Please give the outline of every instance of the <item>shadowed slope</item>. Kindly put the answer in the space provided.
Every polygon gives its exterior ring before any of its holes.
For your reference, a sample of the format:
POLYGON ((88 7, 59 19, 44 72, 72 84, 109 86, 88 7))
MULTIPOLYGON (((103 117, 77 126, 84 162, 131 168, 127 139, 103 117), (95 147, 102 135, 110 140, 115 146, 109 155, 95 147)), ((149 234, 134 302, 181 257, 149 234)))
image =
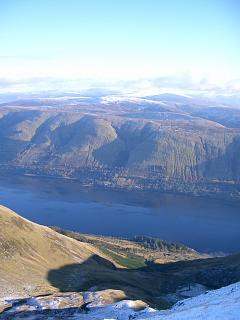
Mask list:
POLYGON ((21 217, 5 207, 0 206, 0 244, 1 248, 0 253, 0 297, 17 293, 26 294, 35 292, 44 292, 54 290, 48 282, 46 276, 49 269, 61 267, 68 264, 81 262, 87 259, 94 254, 102 255, 101 253, 89 244, 78 242, 73 239, 63 236, 48 228, 31 222, 21 217))
MULTIPOLYGON (((131 269, 125 268, 114 260, 115 256, 111 255, 109 249, 106 255, 101 250, 101 245, 95 246, 97 239, 91 236, 85 237, 93 243, 84 243, 84 237, 79 241, 60 234, 47 227, 41 226, 22 218, 12 211, 0 206, 0 244, 1 248, 0 255, 0 299, 12 296, 33 296, 51 293, 56 291, 69 292, 104 291, 108 301, 112 301, 111 295, 115 292, 115 299, 121 300, 126 298, 136 300, 142 300, 150 305, 163 308, 169 306, 172 302, 168 300, 168 295, 175 295, 180 288, 197 284, 210 288, 218 288, 240 280, 240 255, 231 256, 222 258, 202 259, 164 264, 145 261, 145 267, 136 267, 131 269)), ((106 246, 106 241, 110 241, 111 249, 117 250, 109 238, 102 238, 100 242, 106 246)), ((124 254, 124 252, 117 251, 118 254, 124 254)), ((178 296, 178 300, 182 298, 178 296)))
MULTIPOLYGON (((51 284, 56 287, 62 292, 75 291, 79 292, 93 290, 105 290, 109 289, 116 290, 122 290, 125 294, 127 299, 134 300, 141 300, 153 307, 164 308, 172 304, 168 297, 170 295, 174 295, 178 292, 180 288, 190 288, 196 284, 200 284, 207 289, 216 289, 231 284, 240 280, 240 255, 218 258, 201 259, 189 261, 185 261, 166 264, 160 264, 150 263, 145 267, 134 269, 130 269, 118 268, 99 256, 94 255, 82 263, 78 264, 67 265, 59 269, 50 270, 48 274, 48 279, 51 284), (84 280, 82 281, 82 275, 84 275, 84 280)), ((176 300, 181 299, 180 295, 176 300)))

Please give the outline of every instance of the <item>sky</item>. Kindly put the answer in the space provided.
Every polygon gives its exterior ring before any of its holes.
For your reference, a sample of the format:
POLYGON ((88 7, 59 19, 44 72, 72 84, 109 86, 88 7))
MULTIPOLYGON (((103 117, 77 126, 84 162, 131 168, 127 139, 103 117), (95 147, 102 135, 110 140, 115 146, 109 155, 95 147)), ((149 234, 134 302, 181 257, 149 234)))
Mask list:
POLYGON ((23 86, 30 81, 49 79, 54 80, 64 79, 70 81, 77 79, 91 79, 97 81, 112 81, 168 77, 208 83, 232 82, 240 77, 240 1, 235 0, 100 0, 0 0, 0 85, 7 87, 11 84, 23 86))

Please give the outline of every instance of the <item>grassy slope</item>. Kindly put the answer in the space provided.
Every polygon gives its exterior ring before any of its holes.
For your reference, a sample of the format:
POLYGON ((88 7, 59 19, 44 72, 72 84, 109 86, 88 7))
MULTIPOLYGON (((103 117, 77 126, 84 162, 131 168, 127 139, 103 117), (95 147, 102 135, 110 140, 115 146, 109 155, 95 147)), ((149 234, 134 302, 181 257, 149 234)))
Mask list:
POLYGON ((68 292, 81 291, 86 291, 93 287, 97 290, 109 290, 108 297, 113 290, 120 299, 124 298, 142 300, 153 306, 166 307, 165 294, 176 292, 179 287, 194 283, 203 284, 210 288, 217 288, 240 280, 240 255, 222 258, 204 259, 197 259, 197 253, 193 252, 195 260, 190 261, 168 262, 179 260, 181 253, 184 260, 184 253, 190 260, 191 251, 161 251, 152 249, 135 242, 105 237, 74 234, 79 237, 78 241, 60 234, 49 228, 32 223, 22 218, 7 208, 0 207, 0 243, 1 247, 0 256, 0 297, 14 295, 33 295, 50 293, 54 291, 68 292), (153 261, 145 266, 145 259, 153 261), (161 261, 165 263, 154 263, 161 261))
POLYGON ((12 211, 0 205, 0 244, 1 248, 0 253, 0 295, 10 295, 16 291, 25 292, 45 292, 53 289, 47 280, 47 274, 50 269, 57 268, 70 264, 84 261, 93 255, 104 255, 90 244, 78 242, 72 239, 59 234, 49 228, 35 224, 19 216, 12 211))
POLYGON ((149 261, 153 261, 156 263, 165 263, 183 260, 191 260, 199 258, 207 257, 185 246, 167 242, 161 240, 148 237, 136 237, 132 240, 103 236, 88 235, 61 229, 61 228, 54 227, 53 229, 58 232, 79 241, 91 244, 111 259, 118 265, 128 268, 139 268, 147 265, 149 261))

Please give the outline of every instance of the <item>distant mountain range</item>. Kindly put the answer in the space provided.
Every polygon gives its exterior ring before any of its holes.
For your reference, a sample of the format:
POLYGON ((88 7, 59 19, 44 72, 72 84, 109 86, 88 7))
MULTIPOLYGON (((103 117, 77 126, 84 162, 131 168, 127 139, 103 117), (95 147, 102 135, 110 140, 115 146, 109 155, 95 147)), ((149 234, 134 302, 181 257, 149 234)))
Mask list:
POLYGON ((54 92, 21 96, 16 100, 5 102, 0 105, 0 170, 22 174, 43 175, 76 179, 85 185, 100 185, 105 187, 147 189, 229 197, 239 199, 240 195, 240 106, 203 97, 167 93, 143 97, 116 93, 106 95, 107 91, 97 90, 77 93, 73 92, 64 93, 54 92))

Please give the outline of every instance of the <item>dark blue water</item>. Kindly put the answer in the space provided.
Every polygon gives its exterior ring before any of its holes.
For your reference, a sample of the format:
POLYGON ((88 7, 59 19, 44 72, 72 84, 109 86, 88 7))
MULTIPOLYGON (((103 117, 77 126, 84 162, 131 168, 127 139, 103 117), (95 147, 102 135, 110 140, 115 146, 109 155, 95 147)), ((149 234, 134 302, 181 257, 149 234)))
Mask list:
POLYGON ((186 196, 157 193, 130 192, 106 190, 94 190, 81 187, 78 183, 59 179, 43 179, 27 177, 0 177, 0 203, 9 207, 28 219, 42 224, 60 227, 86 233, 127 237, 141 234, 158 237, 166 240, 177 241, 201 251, 208 252, 224 252, 229 253, 240 252, 240 204, 205 198, 199 198, 186 196))

